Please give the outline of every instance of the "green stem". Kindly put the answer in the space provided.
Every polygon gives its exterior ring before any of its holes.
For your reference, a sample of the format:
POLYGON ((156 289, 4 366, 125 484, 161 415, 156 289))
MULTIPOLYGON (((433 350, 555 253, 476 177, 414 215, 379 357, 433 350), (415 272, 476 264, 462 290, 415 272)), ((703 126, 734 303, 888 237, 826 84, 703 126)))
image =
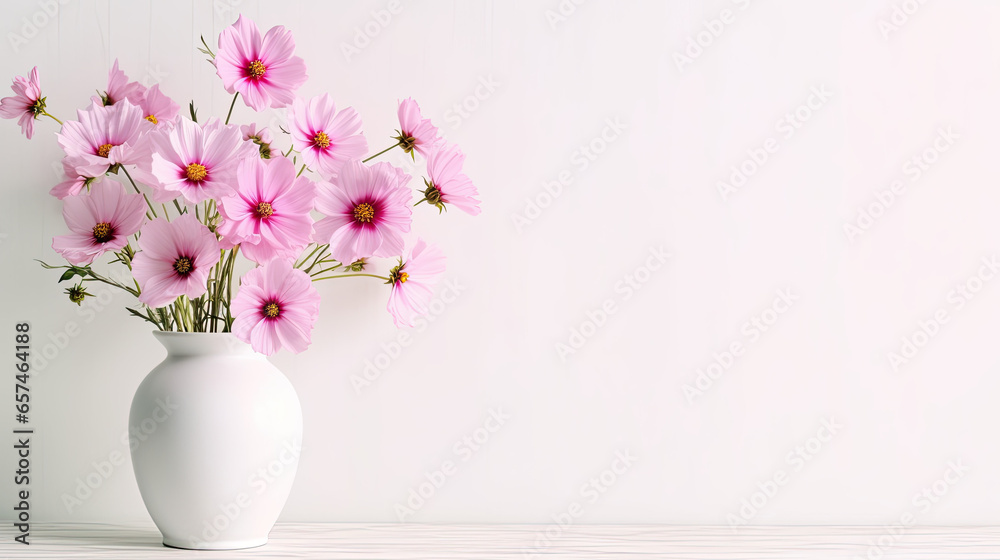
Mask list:
POLYGON ((233 99, 226 118, 225 123, 227 125, 228 125, 236 102, 239 96, 239 92, 236 92, 233 99))
POLYGON ((134 296, 138 296, 139 292, 129 287, 119 283, 113 280, 105 278, 91 271, 89 275, 93 280, 101 282, 118 288, 126 291, 134 296))
POLYGON ((306 169, 307 168, 306 164, 303 164, 296 176, 296 178, 297 178, 302 175, 302 174, 306 169))
POLYGON ((145 193, 140 190, 135 182, 124 166, 121 166, 121 170, 123 171, 136 192, 138 194, 142 194, 152 215, 151 218, 149 213, 147 213, 147 217, 151 219, 158 217, 154 207, 148 198, 145 193))
POLYGON ((372 277, 387 281, 391 280, 387 277, 372 274, 362 273, 357 273, 355 274, 350 274, 336 275, 318 278, 313 278, 313 282, 317 281, 336 278, 357 277, 372 277))
POLYGON ((226 318, 226 325, 225 330, 229 331, 233 321, 231 313, 232 294, 233 272, 237 255, 239 251, 240 246, 238 245, 232 249, 226 268, 226 300, 225 304, 226 318))
POLYGON ((63 122, 59 119, 52 115, 47 112, 43 112, 40 114, 48 117, 52 119, 61 125, 63 125, 63 122))
POLYGON ((341 268, 341 265, 337 264, 339 265, 320 270, 309 275, 312 277, 314 277, 322 274, 328 272, 341 268))
POLYGON ((384 150, 381 151, 361 161, 363 163, 367 162, 387 152, 400 145, 400 143, 397 143, 384 150))
POLYGON ((299 268, 312 258, 315 253, 320 250, 321 246, 317 244, 317 246, 303 259, 299 262, 294 265, 294 268, 299 268))
POLYGON ((304 272, 309 273, 319 264, 324 261, 329 254, 326 252, 330 245, 326 244, 321 246, 321 250, 319 254, 315 257, 313 261, 308 267, 304 269, 304 272))

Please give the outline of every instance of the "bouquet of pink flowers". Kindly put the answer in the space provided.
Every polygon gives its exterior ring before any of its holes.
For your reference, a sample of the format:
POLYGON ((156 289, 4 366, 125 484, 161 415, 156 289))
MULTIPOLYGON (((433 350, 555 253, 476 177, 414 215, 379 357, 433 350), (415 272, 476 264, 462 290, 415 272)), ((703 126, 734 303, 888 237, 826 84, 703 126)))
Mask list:
POLYGON ((419 201, 443 210, 452 205, 474 216, 480 212, 477 189, 463 172, 464 155, 456 146, 447 144, 411 98, 398 105, 399 126, 393 146, 370 156, 359 115, 352 107, 338 109, 328 94, 304 100, 294 93, 307 79, 305 62, 295 55, 291 32, 279 25, 262 35, 256 24, 242 16, 220 34, 215 52, 202 40, 204 51, 233 99, 226 119, 199 120, 192 101, 188 116, 155 85, 149 88, 129 80, 116 61, 110 72, 106 91, 77 113, 77 119, 64 122, 49 113, 41 92, 37 68, 13 81, 14 96, 0 100, 0 117, 16 119, 29 140, 37 118, 47 117, 62 125, 56 139, 66 155, 61 162, 67 178, 50 191, 64 203, 63 214, 70 234, 54 237, 52 247, 70 264, 45 268, 64 269, 59 281, 71 280, 68 297, 78 304, 88 295, 86 282, 103 282, 132 294, 140 303, 127 310, 164 331, 230 332, 267 356, 282 348, 301 353, 310 343, 321 300, 314 281, 359 276, 382 279, 390 288, 387 307, 397 326, 412 325, 415 317, 426 313, 434 283, 444 272, 445 257, 438 248, 419 239, 407 251, 404 235, 410 232, 412 217, 411 177, 397 166, 369 161, 394 148, 425 157, 427 174, 419 201), (269 108, 288 108, 288 148, 277 147, 273 132, 256 124, 229 124, 238 98, 257 113, 269 108), (103 274, 92 269, 93 260, 106 254, 130 276, 103 274), (397 259, 386 277, 366 272, 371 258, 397 259), (257 265, 240 277, 235 272, 239 254, 257 265))

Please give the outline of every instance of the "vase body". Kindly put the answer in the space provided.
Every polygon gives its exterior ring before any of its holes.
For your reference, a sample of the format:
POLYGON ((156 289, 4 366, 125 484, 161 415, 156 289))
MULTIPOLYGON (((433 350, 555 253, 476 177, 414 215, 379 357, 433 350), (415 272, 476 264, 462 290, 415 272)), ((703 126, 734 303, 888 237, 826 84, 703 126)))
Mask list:
POLYGON ((134 394, 129 417, 129 441, 134 472, 146 508, 162 534, 164 544, 176 548, 219 550, 263 546, 291 491, 301 447, 302 421, 300 404, 292 385, 276 367, 231 334, 154 332, 157 339, 167 350, 167 357, 146 376, 134 394))

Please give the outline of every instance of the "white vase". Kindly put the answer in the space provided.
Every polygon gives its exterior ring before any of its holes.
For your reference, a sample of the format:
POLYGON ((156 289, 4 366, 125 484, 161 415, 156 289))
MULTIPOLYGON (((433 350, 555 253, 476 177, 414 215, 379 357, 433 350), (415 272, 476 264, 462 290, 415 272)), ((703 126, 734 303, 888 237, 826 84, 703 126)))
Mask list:
POLYGON ((129 417, 130 448, 134 472, 146 508, 162 534, 164 544, 176 548, 222 550, 263 546, 287 499, 297 469, 302 433, 301 407, 292 385, 274 365, 230 334, 155 332, 156 339, 167 349, 167 357, 147 375, 134 394, 129 417))

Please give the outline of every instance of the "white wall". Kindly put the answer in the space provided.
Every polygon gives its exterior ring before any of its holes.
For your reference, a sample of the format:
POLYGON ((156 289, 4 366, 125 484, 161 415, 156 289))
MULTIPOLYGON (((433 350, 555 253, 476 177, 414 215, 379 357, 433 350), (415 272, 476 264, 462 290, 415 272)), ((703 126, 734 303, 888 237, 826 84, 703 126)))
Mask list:
MULTIPOLYGON (((372 148, 382 148, 395 125, 396 99, 411 95, 468 155, 467 168, 482 193, 484 214, 475 220, 455 210, 442 217, 418 206, 414 229, 444 247, 460 294, 371 385, 356 393, 350 381, 398 335, 385 311, 385 286, 355 280, 323 285, 324 311, 308 353, 274 358, 298 389, 305 413, 306 447, 284 520, 395 521, 394 506, 445 460, 457 460, 458 472, 408 521, 545 522, 579 501, 585 522, 659 522, 721 524, 781 469, 786 482, 752 519, 752 523, 893 523, 908 511, 925 524, 995 523, 1000 451, 995 443, 1000 280, 974 281, 982 258, 1000 254, 1000 190, 996 186, 1000 7, 985 0, 927 3, 885 39, 878 24, 892 15, 893 1, 586 2, 553 29, 545 16, 559 1, 402 1, 402 11, 350 62, 341 49, 385 2, 208 2, 65 0, 57 15, 24 44, 0 46, 2 79, 39 67, 51 111, 67 117, 103 84, 114 56, 133 79, 153 79, 180 102, 194 97, 203 115, 224 115, 230 98, 195 47, 200 33, 212 41, 240 10, 263 26, 291 27, 311 75, 301 95, 329 91, 339 104, 360 110, 372 148), (909 363, 894 371, 887 356, 941 308, 949 319, 909 363), (682 71, 671 56, 725 8, 736 19, 682 71), (617 309, 580 349, 562 361, 555 347, 609 298, 617 309), (689 402, 683 388, 735 341, 745 350, 703 395, 689 402), (739 191, 723 200, 716 186, 754 149, 777 148, 739 191), (898 179, 904 189, 862 235, 850 241, 843 228, 898 179), (638 459, 594 504, 582 486, 626 450, 638 459), (467 462, 452 446, 482 425, 493 408, 510 417, 467 462), (573 181, 521 232, 511 218, 562 174, 573 181), (757 340, 742 325, 770 308, 778 290, 791 290, 795 302, 757 340), (942 127, 959 136, 918 179, 906 163, 932 145, 942 127), (626 128, 585 170, 576 151, 600 136, 610 118, 626 128), (780 120, 809 100, 813 87, 833 92, 789 138, 780 120), (969 468, 935 503, 912 500, 958 460, 969 468), (843 427, 806 462, 793 458, 829 417, 843 427), (664 267, 645 277, 646 255, 662 246, 671 255, 664 267), (450 108, 477 93, 486 97, 459 123, 450 108), (980 291, 960 309, 949 293, 966 282, 980 291), (648 280, 629 299, 619 282, 632 273, 648 280)), ((126 316, 124 295, 96 313, 83 316, 32 258, 56 259, 49 238, 64 231, 59 202, 47 195, 59 153, 52 124, 39 121, 37 139, 27 143, 9 120, 0 129, 4 168, 1 253, 4 332, 17 320, 31 320, 38 341, 74 322, 83 328, 33 380, 35 519, 102 521, 147 519, 129 464, 118 467, 83 504, 68 512, 62 499, 122 445, 130 398, 145 373, 165 355, 143 324, 126 316)), ((19 34, 44 2, 5 3, 2 35, 19 34)), ((0 496, 6 505, 12 496, 13 451, 0 451, 0 496)), ((12 401, 10 379, 0 386, 0 403, 12 401)), ((255 118, 241 103, 236 120, 255 118)))

